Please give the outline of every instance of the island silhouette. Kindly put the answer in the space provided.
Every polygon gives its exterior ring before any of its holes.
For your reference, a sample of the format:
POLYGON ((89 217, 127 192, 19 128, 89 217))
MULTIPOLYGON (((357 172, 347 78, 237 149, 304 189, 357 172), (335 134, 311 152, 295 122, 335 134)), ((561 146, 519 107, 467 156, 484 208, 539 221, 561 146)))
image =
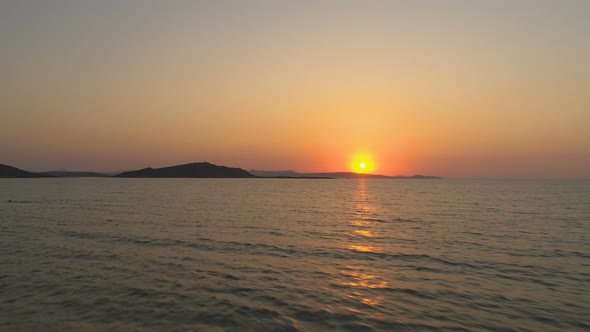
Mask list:
POLYGON ((10 166, 4 164, 0 164, 0 178, 30 178, 49 177, 53 177, 50 175, 39 173, 34 173, 30 172, 10 166))
POLYGON ((215 165, 207 162, 196 162, 187 164, 158 168, 152 168, 150 167, 139 170, 123 172, 115 177, 140 178, 253 178, 258 177, 240 168, 235 168, 215 165))
POLYGON ((291 170, 276 171, 256 170, 247 171, 241 168, 222 166, 217 165, 206 162, 196 162, 186 164, 157 168, 148 167, 143 169, 127 171, 116 174, 100 172, 76 171, 70 171, 64 170, 44 172, 31 172, 7 165, 0 164, 0 178, 37 178, 46 177, 50 178, 71 177, 104 177, 127 178, 270 178, 293 179, 326 179, 359 178, 402 179, 441 179, 441 177, 420 175, 406 176, 391 176, 350 172, 332 172, 302 173, 291 170))

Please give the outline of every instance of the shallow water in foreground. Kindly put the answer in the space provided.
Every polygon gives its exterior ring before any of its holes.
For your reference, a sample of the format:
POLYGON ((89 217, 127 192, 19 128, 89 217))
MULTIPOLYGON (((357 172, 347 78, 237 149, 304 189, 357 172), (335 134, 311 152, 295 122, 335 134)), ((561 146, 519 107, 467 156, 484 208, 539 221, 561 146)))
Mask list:
POLYGON ((0 330, 254 330, 259 331, 330 330, 353 331, 387 330, 515 330, 548 331, 590 329, 590 181, 331 180, 247 179, 4 179, 0 181, 0 330))

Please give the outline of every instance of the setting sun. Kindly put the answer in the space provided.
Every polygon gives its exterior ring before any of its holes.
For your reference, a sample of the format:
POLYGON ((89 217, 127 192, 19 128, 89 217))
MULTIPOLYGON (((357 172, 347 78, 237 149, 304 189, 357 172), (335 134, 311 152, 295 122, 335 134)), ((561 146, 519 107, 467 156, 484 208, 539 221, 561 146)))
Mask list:
POLYGON ((360 154, 355 154, 351 160, 350 164, 350 168, 353 172, 362 173, 368 173, 374 171, 376 167, 373 156, 365 153, 358 153, 360 154))

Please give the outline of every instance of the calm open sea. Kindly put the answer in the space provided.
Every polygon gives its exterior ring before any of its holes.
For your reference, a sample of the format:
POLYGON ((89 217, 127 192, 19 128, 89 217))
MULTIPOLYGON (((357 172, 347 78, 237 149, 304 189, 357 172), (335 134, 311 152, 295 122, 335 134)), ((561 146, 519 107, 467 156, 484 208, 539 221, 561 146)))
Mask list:
POLYGON ((359 180, 213 179, 85 179, 0 179, 0 330, 191 330, 280 331, 313 330, 357 331, 386 330, 394 331, 435 330, 552 331, 590 329, 590 181, 359 180))

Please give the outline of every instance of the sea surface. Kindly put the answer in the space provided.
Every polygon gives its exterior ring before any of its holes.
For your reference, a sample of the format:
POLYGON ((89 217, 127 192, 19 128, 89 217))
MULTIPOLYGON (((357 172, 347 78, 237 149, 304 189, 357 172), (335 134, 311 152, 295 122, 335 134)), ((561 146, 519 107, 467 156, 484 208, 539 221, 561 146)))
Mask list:
POLYGON ((0 179, 0 331, 122 331, 145 330, 174 331, 194 330, 215 331, 485 331, 590 331, 590 181, 402 180, 359 179, 341 180, 250 179, 135 179, 82 178, 76 179, 0 179))

